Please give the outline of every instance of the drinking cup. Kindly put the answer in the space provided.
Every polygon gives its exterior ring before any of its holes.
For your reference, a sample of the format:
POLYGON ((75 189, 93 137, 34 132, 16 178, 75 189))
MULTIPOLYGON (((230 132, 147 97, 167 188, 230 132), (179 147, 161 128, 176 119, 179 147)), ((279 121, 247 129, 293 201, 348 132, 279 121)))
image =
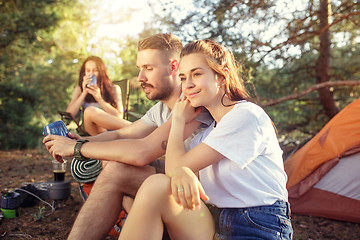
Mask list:
POLYGON ((67 161, 65 160, 63 160, 63 163, 61 163, 55 160, 52 160, 53 171, 54 175, 54 182, 63 182, 65 179, 66 165, 67 161))

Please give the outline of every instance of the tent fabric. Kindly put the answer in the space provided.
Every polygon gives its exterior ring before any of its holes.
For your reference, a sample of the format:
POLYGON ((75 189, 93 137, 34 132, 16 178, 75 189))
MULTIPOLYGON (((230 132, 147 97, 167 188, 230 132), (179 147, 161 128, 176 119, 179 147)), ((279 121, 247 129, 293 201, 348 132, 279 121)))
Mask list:
POLYGON ((307 215, 339 220, 360 223, 360 201, 348 198, 343 196, 319 189, 313 188, 299 198, 293 198, 289 197, 290 204, 292 212, 298 214, 303 215, 307 215))
POLYGON ((318 134, 285 161, 284 165, 288 178, 287 186, 291 208, 294 213, 327 217, 340 220, 360 222, 360 176, 359 172, 360 164, 360 98, 347 106, 325 125, 318 134))
POLYGON ((331 168, 335 166, 338 163, 339 159, 335 158, 323 164, 315 171, 310 174, 297 184, 292 187, 288 189, 289 195, 290 196, 295 197, 299 197, 308 191, 323 177, 329 172, 331 168))
POLYGON ((322 164, 325 162, 338 156, 343 152, 354 145, 359 142, 360 132, 360 98, 348 105, 327 123, 321 131, 312 139, 300 149, 285 162, 285 167, 289 178, 287 184, 288 188, 293 186, 322 164))
POLYGON ((349 157, 345 157, 340 160, 337 165, 336 165, 318 182, 313 187, 334 193, 360 201, 360 191, 357 189, 360 189, 360 152, 359 152, 349 157), (333 181, 335 179, 338 181, 333 181))

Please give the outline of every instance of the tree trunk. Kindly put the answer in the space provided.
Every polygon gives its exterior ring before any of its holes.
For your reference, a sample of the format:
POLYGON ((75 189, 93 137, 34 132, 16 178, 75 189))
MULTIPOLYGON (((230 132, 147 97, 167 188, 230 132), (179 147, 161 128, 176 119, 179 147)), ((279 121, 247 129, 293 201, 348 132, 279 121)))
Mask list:
MULTIPOLYGON (((330 73, 329 75, 330 67, 330 57, 331 59, 330 52, 331 52, 330 47, 331 41, 329 27, 324 31, 321 30, 324 29, 328 26, 331 7, 329 0, 320 0, 320 7, 319 16, 320 24, 319 29, 320 37, 319 35, 320 41, 319 57, 316 66, 316 74, 317 84, 328 82, 330 79, 330 73)), ((336 115, 339 111, 339 109, 336 105, 335 101, 333 97, 333 93, 330 91, 329 87, 319 88, 318 91, 320 99, 320 103, 322 104, 326 114, 330 118, 336 115)))

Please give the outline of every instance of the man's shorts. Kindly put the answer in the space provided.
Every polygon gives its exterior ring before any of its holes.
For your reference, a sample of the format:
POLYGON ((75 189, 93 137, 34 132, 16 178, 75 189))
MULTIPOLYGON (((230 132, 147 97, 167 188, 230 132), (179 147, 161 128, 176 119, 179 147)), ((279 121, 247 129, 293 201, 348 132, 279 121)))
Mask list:
POLYGON ((162 160, 156 159, 156 160, 149 164, 151 166, 155 168, 157 174, 160 173, 166 174, 165 173, 165 162, 162 160))

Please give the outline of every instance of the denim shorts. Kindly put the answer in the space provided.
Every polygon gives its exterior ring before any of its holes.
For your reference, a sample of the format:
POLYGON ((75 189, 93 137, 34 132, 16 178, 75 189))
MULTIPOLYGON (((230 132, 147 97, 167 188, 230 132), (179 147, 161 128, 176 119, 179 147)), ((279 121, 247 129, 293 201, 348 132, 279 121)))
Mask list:
POLYGON ((276 201, 273 205, 244 208, 218 208, 213 205, 207 205, 214 218, 216 226, 216 233, 214 237, 215 240, 252 239, 292 239, 293 231, 290 218, 290 207, 288 202, 280 201, 276 201))

